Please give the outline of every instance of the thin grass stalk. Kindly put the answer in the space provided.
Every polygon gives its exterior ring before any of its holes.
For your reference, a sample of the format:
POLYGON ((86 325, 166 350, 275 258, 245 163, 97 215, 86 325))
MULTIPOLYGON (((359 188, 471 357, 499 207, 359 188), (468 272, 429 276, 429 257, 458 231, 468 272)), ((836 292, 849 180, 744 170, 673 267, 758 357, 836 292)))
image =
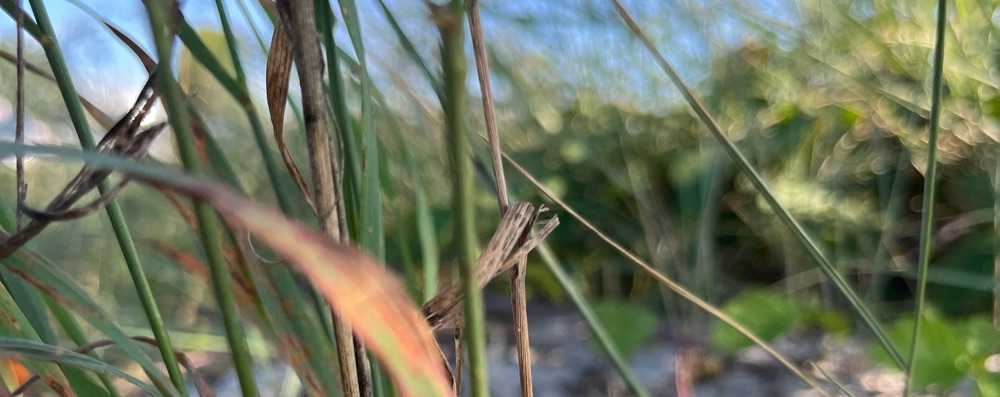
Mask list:
MULTIPOLYGON (((239 317, 232 284, 221 250, 215 215, 210 205, 202 200, 194 200, 195 213, 199 228, 199 234, 210 270, 213 288, 219 305, 233 361, 243 396, 255 396, 259 395, 252 371, 252 360, 247 343, 243 324, 239 317)), ((176 3, 170 1, 164 2, 145 0, 159 61, 158 66, 158 81, 165 107, 173 129, 180 158, 186 171, 192 174, 199 174, 201 168, 198 159, 184 99, 171 71, 171 63, 174 33, 172 28, 173 22, 170 16, 174 11, 178 11, 176 3)))
MULTIPOLYGON (((647 177, 640 167, 633 167, 630 159, 635 158, 627 148, 625 140, 627 132, 622 128, 617 135, 625 175, 628 177, 629 187, 636 203, 637 221, 641 228, 650 257, 650 261, 664 274, 669 274, 668 260, 672 260, 676 269, 676 278, 680 280, 692 280, 690 273, 683 265, 675 250, 667 249, 667 254, 660 254, 657 249, 670 233, 664 230, 669 222, 664 213, 655 206, 652 189, 642 189, 644 180, 648 184, 647 177), (673 258, 666 258, 668 254, 673 258)), ((659 285, 658 289, 667 318, 690 318, 681 306, 673 303, 673 296, 666 287, 659 285)), ((678 204, 683 209, 690 201, 684 200, 685 195, 681 195, 678 204)), ((677 238, 682 241, 677 246, 683 246, 687 245, 685 236, 678 234, 677 238)), ((679 224, 686 224, 683 210, 679 224)), ((628 295, 636 294, 636 288, 634 284, 628 295)), ((620 277, 610 277, 604 279, 618 280, 620 277)), ((634 283, 643 279, 635 276, 634 283)), ((696 203, 706 202, 709 200, 700 200, 696 203)), ((610 281, 614 284, 618 281, 610 281)))
POLYGON ((821 373, 826 379, 832 383, 842 392, 849 397, 855 397, 855 395, 848 390, 847 386, 837 379, 831 374, 819 365, 812 363, 813 367, 821 373))
POLYGON ((931 103, 927 150, 927 162, 924 183, 919 251, 916 302, 914 309, 914 323, 906 370, 906 383, 904 387, 903 395, 908 396, 913 385, 913 378, 918 362, 916 358, 917 345, 919 343, 925 304, 928 272, 933 242, 934 210, 937 180, 937 147, 942 99, 945 39, 947 20, 947 0, 938 0, 931 94, 931 103))
MULTIPOLYGON (((467 6, 470 32, 482 98, 483 110, 498 205, 501 216, 507 211, 509 201, 500 148, 499 135, 496 124, 493 99, 489 73, 489 65, 478 4, 478 0, 469 0, 467 6)), ((526 303, 525 284, 527 257, 522 255, 509 273, 514 326, 521 393, 522 397, 533 396, 529 331, 526 303)))
POLYGON ((245 111, 266 170, 276 196, 279 207, 287 215, 294 215, 294 201, 286 189, 281 189, 281 178, 278 165, 273 153, 268 146, 268 140, 258 115, 257 110, 250 97, 246 77, 238 51, 238 43, 229 23, 225 8, 222 0, 216 0, 217 9, 219 13, 221 24, 233 64, 236 76, 236 82, 240 89, 238 93, 232 93, 245 111))
MULTIPOLYGON (((712 160, 708 166, 707 178, 702 180, 702 210, 697 222, 697 237, 695 251, 695 276, 698 287, 694 290, 710 296, 715 287, 717 258, 716 254, 718 247, 715 239, 719 214, 720 200, 711 199, 719 196, 723 186, 720 174, 723 166, 712 160)), ((702 150, 709 150, 709 154, 717 153, 715 148, 707 149, 702 150)))
MULTIPOLYGON (((336 206, 333 167, 330 149, 330 135, 328 130, 325 96, 322 85, 323 63, 315 16, 315 3, 311 0, 297 0, 297 1, 278 3, 282 21, 289 29, 294 45, 294 59, 300 82, 313 187, 314 201, 321 233, 337 241, 342 239, 336 206)), ((359 383, 357 361, 357 353, 350 325, 337 316, 332 316, 341 376, 342 390, 346 397, 358 397, 362 395, 359 383)))
POLYGON ((361 222, 357 239, 361 247, 380 260, 384 260, 384 239, 382 231, 382 211, 381 204, 378 139, 375 129, 373 117, 371 84, 367 69, 367 63, 361 33, 360 20, 355 2, 351 0, 340 0, 344 10, 345 23, 358 60, 361 114, 360 119, 362 141, 360 146, 362 157, 361 171, 362 185, 360 206, 361 222))
POLYGON ((611 0, 619 14, 632 31, 655 57, 659 65, 680 91, 682 95, 712 134, 741 168, 745 175, 755 187, 778 217, 790 230, 818 264, 821 270, 844 296, 899 369, 907 368, 906 362, 889 339, 883 327, 848 283, 834 268, 830 261, 805 230, 777 200, 771 190, 757 171, 722 131, 719 125, 662 55, 650 39, 641 30, 618 0, 611 0))
MULTIPOLYGON (((339 60, 343 55, 336 45, 334 37, 335 17, 329 2, 321 1, 322 36, 327 49, 326 55, 329 66, 329 86, 328 93, 341 144, 331 146, 331 154, 337 158, 333 163, 337 204, 343 241, 349 241, 351 236, 355 236, 359 241, 361 247, 380 260, 384 260, 384 237, 381 207, 381 196, 378 178, 378 151, 371 113, 371 98, 368 86, 367 70, 364 63, 364 50, 361 40, 356 5, 348 1, 344 5, 345 18, 353 18, 353 23, 346 24, 358 56, 359 78, 361 82, 361 125, 363 141, 360 145, 352 127, 351 117, 347 108, 344 83, 340 73, 339 60), (342 156, 337 156, 337 147, 341 149, 342 156), (362 166, 362 161, 375 167, 362 166)), ((364 396, 382 396, 386 393, 380 367, 370 361, 364 344, 355 338, 355 355, 359 387, 364 396)))
MULTIPOLYGON (((342 148, 343 162, 339 175, 341 188, 344 192, 343 197, 345 204, 345 211, 349 214, 348 219, 349 228, 357 229, 358 210, 357 205, 360 201, 362 186, 360 146, 351 122, 351 116, 347 107, 346 94, 346 89, 340 70, 340 57, 343 56, 336 45, 333 31, 335 19, 331 6, 328 2, 324 2, 323 14, 325 23, 323 35, 324 44, 327 49, 326 58, 328 65, 329 88, 328 92, 342 148)), ((354 232, 349 235, 358 235, 354 232)))
MULTIPOLYGON (((185 23, 182 27, 180 36, 191 53, 244 108, 253 131, 258 149, 260 151, 280 208, 285 215, 291 217, 295 216, 291 198, 286 190, 282 189, 278 179, 279 172, 257 116, 256 109, 249 98, 245 77, 240 73, 235 80, 225 71, 190 26, 185 23)), ((281 305, 268 305, 269 310, 284 310, 288 312, 287 320, 281 324, 290 323, 293 332, 309 346, 314 346, 317 352, 321 349, 326 328, 318 328, 308 320, 305 302, 299 294, 299 286, 290 270, 279 266, 265 266, 268 278, 258 281, 274 287, 281 305)), ((310 387, 314 387, 318 390, 336 390, 336 384, 329 364, 330 358, 321 353, 317 353, 308 356, 311 372, 306 380, 316 380, 323 384, 317 385, 313 382, 306 382, 310 387)), ((210 159, 214 168, 225 175, 232 175, 231 167, 197 113, 191 108, 192 114, 206 131, 205 137, 210 159)), ((327 306, 316 290, 311 290, 314 306, 324 309, 316 311, 321 315, 327 306)), ((238 48, 234 35, 230 34, 225 35, 230 49, 238 48)), ((241 72, 242 68, 236 51, 231 53, 235 67, 241 72)), ((224 9, 219 13, 223 21, 224 30, 230 30, 224 9)), ((239 187, 239 181, 230 177, 229 184, 239 187)), ((272 299, 268 296, 260 296, 262 303, 272 303, 263 301, 272 299)))
POLYGON ((547 242, 542 242, 538 247, 538 252, 547 269, 556 279, 583 318, 596 340, 596 341, 623 378, 626 384, 637 397, 650 397, 649 393, 632 370, 627 360, 612 340, 604 326, 594 313, 590 305, 580 291, 575 287, 574 283, 555 255, 547 242))
MULTIPOLYGON (((384 263, 385 240, 383 226, 382 200, 380 174, 380 158, 378 138, 375 130, 370 79, 367 68, 366 53, 363 43, 360 17, 354 0, 340 0, 346 27, 357 57, 359 66, 361 143, 361 172, 362 182, 361 199, 358 205, 360 216, 360 223, 355 237, 361 248, 384 263)), ((373 390, 372 375, 374 371, 381 378, 381 368, 371 366, 363 343, 355 337, 359 375, 359 382, 366 397, 377 394, 381 397, 383 391, 381 387, 373 390)), ((338 200, 342 206, 344 200, 338 200)))
POLYGON ((647 263, 609 237, 543 185, 526 170, 509 156, 504 154, 505 159, 543 194, 562 208, 571 216, 621 254, 657 281, 692 303, 731 327, 760 347, 808 385, 825 396, 829 395, 814 379, 803 372, 787 358, 778 352, 762 339, 731 317, 671 279, 658 272, 653 266, 647 263))
POLYGON ((464 309, 470 371, 470 395, 474 397, 488 397, 488 385, 485 340, 485 326, 482 296, 476 278, 476 267, 477 263, 473 195, 473 171, 470 156, 469 141, 465 123, 465 85, 467 70, 464 48, 464 1, 453 0, 446 5, 432 10, 442 38, 442 65, 445 96, 441 100, 444 112, 453 187, 452 208, 455 218, 455 238, 464 296, 464 309))
MULTIPOLYGON (((439 259, 435 235, 435 231, 424 189, 409 149, 404 147, 403 152, 405 163, 413 181, 416 212, 416 222, 421 251, 423 278, 423 295, 420 300, 425 303, 433 298, 437 292, 439 259)), ((384 15, 396 34, 398 40, 412 60, 420 67, 439 99, 443 96, 441 85, 426 63, 418 54, 412 42, 406 35, 391 12, 382 0, 378 0, 379 5, 384 15)), ((398 124, 394 118, 390 118, 391 124, 396 135, 396 139, 402 142, 398 124)), ((378 90, 373 87, 374 93, 378 95, 378 90)))
POLYGON ((478 77, 481 91, 485 125, 487 134, 487 140, 489 145, 498 205, 502 216, 509 204, 509 200, 500 150, 499 135, 496 124, 493 99, 489 73, 489 68, 478 4, 478 0, 469 0, 467 6, 471 37, 478 77))
POLYGON ((995 329, 1000 329, 1000 236, 1000 218, 1000 158, 997 158, 993 173, 994 205, 994 228, 995 232, 994 243, 994 282, 993 286, 994 300, 993 325, 995 329))
MULTIPOLYGON (((172 384, 183 395, 187 395, 183 376, 173 352, 172 344, 167 330, 146 277, 135 245, 121 209, 116 200, 112 200, 105 209, 122 253, 126 265, 154 337, 161 342, 158 346, 172 384)), ((66 63, 59 46, 45 6, 41 0, 29 0, 33 10, 40 34, 39 41, 42 45, 82 147, 88 150, 95 148, 95 142, 66 63)), ((98 190, 103 195, 110 190, 110 183, 105 179, 98 184, 98 190)))
MULTIPOLYGON (((23 34, 24 16, 23 12, 18 12, 16 18, 16 67, 15 132, 15 143, 24 143, 24 86, 25 70, 23 34)), ((16 194, 15 226, 10 229, 13 234, 21 229, 23 220, 22 206, 25 201, 27 193, 27 187, 24 174, 24 156, 18 155, 15 159, 16 185, 16 194)), ((22 0, 17 0, 16 6, 18 10, 22 10, 22 0)))
MULTIPOLYGON (((289 322, 292 329, 307 344, 313 347, 314 353, 307 357, 310 366, 314 372, 312 378, 321 383, 320 387, 331 392, 335 387, 333 372, 319 346, 323 345, 323 335, 326 329, 317 329, 308 319, 305 310, 307 306, 299 292, 299 288, 294 275, 285 267, 266 266, 265 270, 269 276, 269 280, 260 280, 273 285, 280 301, 290 303, 280 305, 281 309, 287 311, 289 322)), ((292 198, 288 190, 282 188, 279 169, 269 145, 254 104, 249 97, 246 77, 238 51, 238 43, 229 23, 224 4, 221 0, 217 0, 216 4, 236 74, 236 83, 240 91, 231 93, 244 108, 265 167, 276 197, 280 209, 286 216, 295 217, 295 209, 292 198)), ((318 312, 324 312, 328 306, 316 290, 309 290, 312 301, 318 312)))

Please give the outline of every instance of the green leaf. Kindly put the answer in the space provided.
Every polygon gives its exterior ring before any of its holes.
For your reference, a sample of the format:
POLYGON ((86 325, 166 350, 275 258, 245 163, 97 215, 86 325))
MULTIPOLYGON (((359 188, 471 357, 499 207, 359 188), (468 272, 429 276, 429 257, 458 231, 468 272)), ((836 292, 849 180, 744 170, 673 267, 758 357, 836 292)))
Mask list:
POLYGON ((980 397, 1000 397, 1000 374, 996 373, 989 373, 988 375, 976 378, 976 395, 980 397))
MULTIPOLYGON (((935 383, 946 388, 955 385, 965 374, 969 368, 969 358, 966 349, 965 332, 961 332, 963 328, 946 319, 942 319, 932 311, 928 310, 923 316, 921 333, 916 344, 915 360, 918 364, 914 373, 912 383, 917 388, 924 388, 935 383)), ((887 329, 890 340, 897 345, 907 346, 912 342, 913 316, 908 316, 898 320, 887 329)), ((870 354, 874 361, 886 364, 892 363, 880 348, 872 348, 870 354)))
POLYGON ((601 301, 593 304, 593 310, 599 320, 606 325, 609 336, 613 342, 625 356, 631 356, 636 350, 647 342, 655 330, 658 322, 657 317, 649 310, 642 306, 618 301, 601 301))
MULTIPOLYGON (((747 289, 729 301, 722 310, 741 324, 766 341, 770 341, 791 329, 804 314, 804 310, 789 298, 780 294, 764 290, 747 289)), ((717 321, 712 326, 710 340, 713 346, 724 350, 733 351, 750 346, 752 342, 728 325, 717 321)))

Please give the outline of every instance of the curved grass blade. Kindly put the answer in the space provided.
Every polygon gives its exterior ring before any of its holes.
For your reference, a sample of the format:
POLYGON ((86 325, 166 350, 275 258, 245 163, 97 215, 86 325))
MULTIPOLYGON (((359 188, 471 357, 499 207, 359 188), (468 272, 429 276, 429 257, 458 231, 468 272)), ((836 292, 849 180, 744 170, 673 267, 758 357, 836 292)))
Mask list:
POLYGON ((266 82, 267 100, 272 125, 273 135, 284 163, 300 192, 314 212, 317 210, 305 181, 301 173, 284 142, 283 132, 285 109, 287 101, 293 54, 293 47, 286 29, 280 21, 274 26, 270 49, 267 55, 265 78, 266 82))
POLYGON ((102 308, 74 284, 69 281, 69 277, 55 269, 54 265, 44 258, 22 249, 1 261, 8 269, 30 283, 56 301, 61 306, 78 314, 95 328, 107 336, 119 346, 127 356, 141 366, 161 394, 168 396, 179 396, 178 392, 150 359, 118 326, 108 319, 112 318, 102 308))
POLYGON ((821 270, 844 296, 879 342, 881 346, 893 360, 899 368, 906 368, 907 364, 889 339, 883 327, 848 283, 837 271, 818 245, 799 223, 777 200, 771 190, 760 175, 728 137, 723 133, 719 125, 662 55, 652 42, 641 30, 618 0, 612 0, 619 14, 628 26, 654 56, 659 65, 681 92, 687 102, 727 152, 737 163, 750 181, 782 222, 801 243, 809 254, 818 264, 821 270))
MULTIPOLYGON (((24 315, 30 326, 37 334, 37 340, 42 343, 57 345, 58 341, 49 323, 48 314, 44 301, 36 289, 24 280, 12 274, 5 269, 0 268, 0 280, 7 288, 18 308, 24 315)), ((83 395, 104 396, 113 395, 118 396, 109 378, 102 374, 98 375, 104 387, 99 386, 78 369, 70 367, 60 367, 73 390, 83 395)), ((49 308, 55 318, 65 314, 65 310, 61 307, 49 308)), ((73 330, 66 329, 67 334, 73 330)), ((81 343, 74 340, 75 343, 81 343)))
MULTIPOLYGON (((56 156, 60 159, 85 161, 92 166, 112 168, 153 184, 170 187, 192 197, 210 202, 228 222, 253 232, 289 260, 291 265, 306 276, 320 291, 338 313, 356 326, 355 331, 373 351, 396 381, 404 396, 449 396, 450 392, 431 332, 420 311, 412 304, 400 282, 373 259, 351 247, 333 242, 317 235, 306 226, 290 220, 237 194, 225 187, 181 174, 177 171, 127 160, 114 156, 57 147, 22 145, 0 141, 0 160, 19 153, 26 154, 56 156)), ((49 265, 15 263, 11 267, 20 274, 43 275, 45 279, 28 278, 37 286, 60 291, 65 288, 75 293, 70 300, 63 300, 69 306, 76 307, 75 301, 92 302, 73 286, 52 275, 49 265)), ((89 303, 81 314, 90 315, 103 313, 102 309, 89 303)), ((105 332, 106 324, 94 320, 95 326, 105 332)), ((24 260, 23 255, 13 255, 12 258, 24 260)))
MULTIPOLYGON (((23 313, 3 285, 0 285, 0 313, 5 314, 0 317, 0 340, 14 340, 25 343, 31 342, 41 344, 39 337, 23 313)), ((61 395, 76 396, 74 388, 69 387, 68 381, 62 370, 51 362, 41 361, 23 360, 17 356, 6 352, 2 343, 0 343, 0 356, 6 355, 7 357, 14 358, 29 371, 40 376, 43 382, 61 395)))
POLYGON ((13 357, 20 359, 29 359, 24 361, 29 364, 35 360, 71 366, 99 374, 106 374, 121 378, 145 392, 151 395, 160 395, 154 387, 128 374, 120 369, 86 355, 58 346, 25 340, 0 337, 0 356, 13 357))

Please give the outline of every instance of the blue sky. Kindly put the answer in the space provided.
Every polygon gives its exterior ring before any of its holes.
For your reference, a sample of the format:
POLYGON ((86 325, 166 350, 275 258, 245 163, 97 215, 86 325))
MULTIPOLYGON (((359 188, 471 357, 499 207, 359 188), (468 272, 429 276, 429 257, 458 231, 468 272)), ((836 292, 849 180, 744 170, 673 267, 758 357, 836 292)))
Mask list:
MULTIPOLYGON (((608 93, 608 100, 633 102, 643 110, 652 111, 676 100, 676 94, 643 48, 632 38, 607 0, 573 0, 551 1, 523 0, 494 1, 486 0, 481 3, 487 41, 494 44, 497 54, 511 61, 527 56, 545 58, 549 75, 557 75, 567 86, 588 87, 608 93)), ((121 91, 134 92, 145 81, 144 72, 137 59, 111 33, 74 3, 83 4, 130 35, 149 52, 153 53, 144 5, 137 0, 50 0, 45 3, 81 94, 109 110, 127 107, 134 94, 122 95, 121 91)), ((632 0, 624 3, 688 82, 696 83, 706 76, 712 52, 738 44, 750 37, 745 21, 758 15, 794 26, 794 11, 785 0, 757 0, 750 2, 731 0, 632 0)), ((374 0, 360 0, 361 21, 366 30, 365 44, 374 81, 387 81, 387 69, 409 78, 418 92, 429 95, 430 91, 417 70, 402 53, 390 28, 374 0)), ((223 0, 231 23, 242 42, 241 55, 247 67, 252 90, 263 93, 263 55, 238 3, 247 4, 255 24, 267 40, 270 35, 270 24, 258 10, 257 0, 223 0)), ((437 35, 422 1, 387 0, 387 4, 425 58, 429 60, 436 58, 437 35)), ((183 13, 197 29, 221 29, 214 1, 186 0, 183 6, 183 13)), ((14 21, 5 15, 0 16, 0 43, 11 49, 14 41, 14 21)), ((352 47, 340 23, 339 41, 349 52, 352 47)), ((29 48, 36 48, 36 61, 43 62, 38 45, 28 38, 29 48)), ((470 90, 479 91, 474 82, 474 69, 470 68, 470 90)))

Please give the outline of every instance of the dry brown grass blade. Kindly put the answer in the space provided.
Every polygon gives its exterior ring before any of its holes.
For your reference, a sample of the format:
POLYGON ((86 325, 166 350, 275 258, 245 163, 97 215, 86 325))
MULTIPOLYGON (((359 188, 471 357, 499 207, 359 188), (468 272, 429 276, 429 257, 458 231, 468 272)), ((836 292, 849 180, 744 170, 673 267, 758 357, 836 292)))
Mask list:
POLYGON ((156 62, 137 44, 129 37, 115 27, 104 21, 105 26, 109 28, 118 39, 130 49, 139 59, 148 73, 153 73, 157 66, 156 62))
MULTIPOLYGON (((553 218, 547 221, 542 229, 530 238, 526 238, 538 216, 538 213, 530 203, 517 203, 511 205, 501 221, 494 234, 479 257, 476 277, 478 286, 482 287, 499 274, 513 267, 520 256, 525 255, 546 237, 558 224, 558 218, 553 218), (520 247, 516 246, 520 240, 525 242, 520 247)), ((432 299, 423 305, 422 309, 430 325, 434 328, 439 328, 452 319, 461 300, 461 287, 457 282, 445 287, 432 299)))
POLYGON ((316 209, 312 196, 300 171, 290 153, 284 141, 283 132, 285 110, 288 94, 291 68, 293 59, 293 48, 287 29, 282 21, 278 20, 275 25, 266 63, 266 86, 267 100, 274 137, 280 154, 292 178, 305 200, 315 213, 316 209))
MULTIPOLYGON (((331 140, 326 92, 323 87, 324 58, 315 18, 315 3, 311 0, 288 0, 277 3, 281 23, 287 28, 302 94, 303 114, 310 164, 315 211, 320 232, 336 241, 345 242, 348 236, 341 232, 341 222, 345 220, 338 208, 338 201, 342 202, 343 197, 334 197, 339 191, 336 182, 331 140)), ((360 397, 370 392, 372 383, 365 370, 366 359, 363 346, 356 345, 352 331, 353 323, 341 319, 339 315, 333 315, 333 325, 344 395, 348 397, 360 397)))
MULTIPOLYGON (((162 129, 162 124, 146 130, 140 130, 141 123, 152 107, 157 95, 153 89, 156 75, 151 75, 132 107, 108 132, 97 145, 95 149, 100 152, 120 155, 132 158, 140 159, 144 157, 149 146, 162 129)), ((85 165, 56 197, 52 199, 43 211, 32 211, 32 213, 44 212, 46 215, 64 213, 69 210, 84 196, 110 175, 111 170, 90 167, 85 165)), ((5 258, 14 252, 47 227, 51 221, 44 219, 34 219, 15 233, 0 243, 0 258, 5 258)), ((69 215, 75 215, 70 210, 69 215)))
POLYGON ((290 264, 304 275, 327 300, 340 316, 352 323, 356 333, 380 360, 399 386, 404 396, 450 396, 449 386, 443 370, 438 363, 439 354, 431 331, 420 312, 413 304, 399 280, 370 257, 345 244, 335 242, 311 230, 306 226, 289 220, 273 210, 254 203, 223 186, 213 185, 186 178, 178 178, 165 182, 152 181, 153 184, 166 185, 192 196, 209 202, 228 223, 252 232, 286 258, 290 264))
MULTIPOLYGON (((479 0, 470 0, 467 5, 471 37, 483 105, 484 118, 490 151, 497 199, 501 214, 507 210, 509 202, 501 154, 499 134, 496 124, 494 105, 490 80, 489 65, 479 8, 479 0)), ((525 286, 526 256, 520 256, 510 271, 511 302, 513 315, 521 393, 522 397, 533 397, 530 342, 527 316, 525 286)))

